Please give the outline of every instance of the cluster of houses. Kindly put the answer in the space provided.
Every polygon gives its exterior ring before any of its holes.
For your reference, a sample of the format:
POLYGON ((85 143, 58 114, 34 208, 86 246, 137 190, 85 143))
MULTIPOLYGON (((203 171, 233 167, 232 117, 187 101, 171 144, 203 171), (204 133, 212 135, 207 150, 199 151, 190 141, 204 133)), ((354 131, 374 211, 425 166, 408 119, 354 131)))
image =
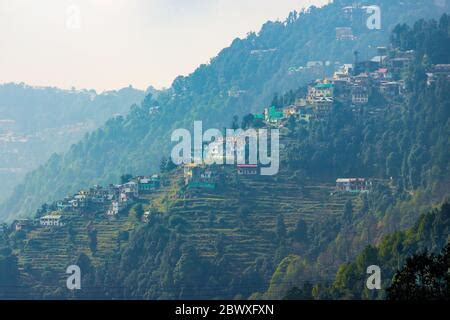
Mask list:
POLYGON ((160 179, 158 175, 154 175, 150 177, 142 176, 136 177, 123 184, 112 184, 105 188, 101 186, 95 186, 86 191, 82 190, 72 197, 68 197, 62 201, 57 201, 57 207, 59 211, 69 210, 86 209, 93 212, 104 210, 106 209, 106 214, 109 216, 115 216, 126 207, 134 202, 140 195, 150 193, 156 190, 160 187, 160 179))
MULTIPOLYGON (((200 159, 191 163, 183 164, 184 184, 187 188, 192 188, 215 189, 217 185, 221 172, 221 166, 216 164, 226 164, 234 166, 237 175, 260 175, 260 164, 238 164, 243 162, 247 163, 246 154, 247 150, 246 145, 249 139, 257 139, 257 131, 246 131, 242 131, 233 136, 219 137, 214 141, 205 146, 206 159, 200 159)), ((284 118, 283 113, 272 113, 272 109, 266 112, 263 118, 270 122, 272 118, 280 119, 284 118)))
MULTIPOLYGON (((320 119, 325 117, 332 111, 335 101, 350 106, 352 110, 360 111, 362 107, 368 104, 376 91, 388 100, 404 98, 405 90, 405 84, 403 80, 399 80, 403 71, 408 69, 414 58, 414 51, 404 51, 388 52, 387 47, 378 47, 377 55, 368 61, 358 62, 358 53, 355 51, 355 64, 341 64, 331 77, 317 80, 309 84, 306 97, 298 99, 295 103, 281 110, 274 107, 266 108, 262 114, 255 115, 256 118, 261 119, 268 125, 280 125, 292 115, 302 120, 308 122, 312 119, 320 119)), ((437 65, 432 67, 428 75, 430 84, 438 78, 446 77, 450 80, 450 65, 437 65)))
MULTIPOLYGON (((405 83, 400 78, 401 73, 409 67, 414 58, 414 51, 398 52, 389 51, 386 47, 378 47, 377 55, 368 61, 358 62, 358 56, 355 51, 355 64, 345 64, 338 67, 332 77, 317 80, 309 85, 307 94, 304 98, 297 99, 295 103, 282 109, 274 106, 265 108, 262 113, 254 115, 255 120, 262 121, 266 126, 279 127, 285 125, 288 119, 293 117, 305 122, 309 122, 313 119, 321 119, 328 116, 337 102, 350 106, 351 110, 358 111, 370 102, 372 94, 376 91, 387 99, 403 98, 405 91, 405 83)), ((213 142, 208 145, 208 155, 211 159, 206 163, 230 163, 234 163, 234 159, 244 159, 246 150, 240 145, 247 142, 241 137, 226 137, 213 142), (223 150, 223 144, 233 144, 235 148, 223 150)), ((184 174, 185 186, 193 188, 215 188, 218 174, 214 168, 203 163, 201 164, 189 164, 184 166, 184 174)), ((369 189, 364 179, 346 179, 337 182, 337 189, 341 191, 361 192, 369 189)), ((237 175, 257 175, 260 169, 259 165, 245 165, 235 165, 237 175)), ((441 76, 450 77, 450 69, 445 66, 436 66, 430 78, 441 76)), ((350 37, 350 30, 344 29, 339 31, 341 37, 350 37)), ((310 67, 325 65, 316 61, 310 67)))
MULTIPOLYGON (((184 175, 184 184, 187 188, 192 189, 216 189, 218 182, 220 174, 220 167, 215 165, 211 166, 204 163, 200 164, 191 163, 183 165, 184 175)), ((258 164, 234 164, 236 174, 240 176, 255 176, 260 175, 261 166, 258 164)))
POLYGON ((13 229, 16 231, 27 231, 35 227, 61 227, 65 225, 65 213, 72 212, 86 213, 91 212, 104 212, 108 216, 115 216, 122 210, 136 201, 140 196, 154 192, 160 188, 160 178, 157 174, 149 177, 143 176, 135 177, 123 184, 112 184, 107 187, 98 186, 98 185, 92 187, 87 190, 82 190, 74 195, 55 202, 50 208, 53 208, 48 213, 35 220, 29 219, 20 219, 13 222, 13 229))

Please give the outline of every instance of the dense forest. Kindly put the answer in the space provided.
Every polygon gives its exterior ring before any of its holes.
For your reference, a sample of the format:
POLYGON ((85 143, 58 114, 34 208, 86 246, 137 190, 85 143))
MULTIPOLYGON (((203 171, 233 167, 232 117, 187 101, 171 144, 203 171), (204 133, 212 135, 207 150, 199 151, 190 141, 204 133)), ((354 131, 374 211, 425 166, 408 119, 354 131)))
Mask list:
POLYGON ((363 18, 351 19, 342 12, 342 7, 354 3, 349 0, 340 0, 321 8, 314 7, 298 12, 292 12, 285 21, 267 22, 258 33, 251 33, 244 39, 235 39, 231 45, 223 50, 206 65, 201 66, 187 77, 178 77, 170 88, 156 97, 148 95, 140 105, 134 106, 129 114, 111 119, 100 129, 88 135, 80 142, 72 146, 67 153, 52 156, 47 163, 27 176, 24 184, 17 186, 12 195, 0 208, 0 218, 10 220, 16 217, 31 216, 42 203, 54 201, 87 185, 116 182, 124 172, 135 174, 145 174, 158 168, 161 156, 169 152, 170 133, 177 127, 191 128, 193 120, 203 120, 205 126, 221 128, 228 125, 228 120, 235 114, 239 116, 260 110, 271 102, 274 93, 295 90, 309 81, 331 73, 335 65, 353 62, 353 53, 356 49, 363 56, 374 55, 377 46, 386 44, 390 32, 397 23, 412 22, 420 18, 436 17, 449 9, 448 4, 431 6, 427 0, 390 1, 380 0, 369 2, 380 6, 383 13, 383 27, 380 31, 367 29, 363 18), (355 41, 337 41, 335 28, 351 26, 356 37, 355 41), (323 61, 327 66, 318 74, 300 71, 310 61, 323 61))
MULTIPOLYGON (((450 264, 448 253, 450 246, 449 238, 450 230, 450 203, 444 203, 441 207, 421 216, 415 226, 402 232, 395 232, 385 237, 375 246, 369 246, 356 257, 355 262, 341 265, 332 283, 312 283, 307 281, 300 287, 295 287, 289 290, 285 297, 287 299, 367 299, 380 298, 396 300, 449 299, 450 277, 448 270, 450 264), (374 291, 367 290, 366 283, 367 277, 366 268, 371 265, 378 265, 382 271, 382 290, 374 291)), ((272 286, 276 286, 282 277, 293 276, 276 274, 272 280, 272 286)), ((281 264, 277 273, 288 267, 281 264)), ((288 257, 289 263, 296 260, 292 257, 288 257)))

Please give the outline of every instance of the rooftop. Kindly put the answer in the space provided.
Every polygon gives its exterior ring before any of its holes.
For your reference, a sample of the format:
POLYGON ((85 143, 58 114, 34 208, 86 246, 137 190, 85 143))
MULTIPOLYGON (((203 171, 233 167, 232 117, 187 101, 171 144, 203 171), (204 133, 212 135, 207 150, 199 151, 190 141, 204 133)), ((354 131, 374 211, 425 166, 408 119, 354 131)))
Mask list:
POLYGON ((52 219, 57 220, 61 218, 61 215, 47 215, 40 218, 43 219, 52 219))
POLYGON ((329 83, 320 83, 322 84, 317 84, 315 87, 318 89, 328 89, 333 87, 333 84, 329 83))

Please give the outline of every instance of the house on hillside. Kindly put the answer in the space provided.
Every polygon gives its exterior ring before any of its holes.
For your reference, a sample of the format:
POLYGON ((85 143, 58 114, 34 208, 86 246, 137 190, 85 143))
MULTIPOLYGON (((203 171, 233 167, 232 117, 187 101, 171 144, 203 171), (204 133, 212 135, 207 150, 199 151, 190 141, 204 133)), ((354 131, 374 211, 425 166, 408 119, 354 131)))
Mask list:
POLYGON ((333 79, 332 81, 334 88, 334 99, 344 103, 349 102, 351 99, 351 84, 350 80, 340 79, 333 79))
POLYGON ((354 67, 353 64, 344 64, 340 67, 340 71, 345 74, 345 75, 350 76, 353 74, 354 67))
POLYGON ((72 203, 69 201, 73 199, 69 197, 67 197, 63 200, 60 200, 56 201, 56 206, 59 211, 64 211, 72 208, 72 203))
POLYGON ((336 180, 336 191, 341 192, 355 192, 353 193, 369 192, 371 186, 371 182, 363 178, 340 178, 336 180))
POLYGON ((437 80, 442 79, 447 80, 445 81, 450 81, 450 64, 436 64, 438 65, 433 65, 427 73, 427 85, 429 86, 436 82, 437 80))
POLYGON ((334 91, 334 87, 332 83, 325 82, 321 82, 314 85, 312 85, 308 86, 308 93, 307 102, 312 103, 314 103, 317 99, 322 98, 333 98, 334 91))
POLYGON ((380 93, 387 97, 393 98, 402 95, 404 91, 404 83, 399 81, 381 81, 379 87, 380 93))
POLYGON ((257 120, 264 121, 265 117, 264 119, 264 114, 262 113, 256 113, 258 114, 254 114, 254 119, 257 120))
POLYGON ((124 202, 115 200, 111 202, 111 204, 108 209, 106 214, 109 216, 116 216, 122 210, 126 207, 126 202, 124 202))
POLYGON ((146 211, 146 213, 145 211, 142 217, 142 222, 144 223, 148 223, 150 220, 150 213, 151 215, 150 211, 146 211))
POLYGON ((383 56, 377 55, 379 56, 374 56, 371 60, 370 59, 371 63, 374 63, 374 65, 380 68, 385 66, 386 62, 388 58, 387 56, 383 56))
POLYGON ((16 231, 26 231, 30 230, 33 226, 33 221, 29 219, 19 219, 13 222, 13 229, 16 231))
POLYGON ((237 174, 240 175, 258 175, 260 171, 259 168, 260 167, 256 164, 238 164, 237 167, 237 174))
POLYGON ((87 196, 87 201, 92 205, 96 206, 100 206, 106 203, 108 199, 108 195, 109 193, 108 189, 104 188, 101 186, 96 185, 89 189, 87 196))
POLYGON ((406 69, 408 69, 410 65, 412 60, 410 58, 402 57, 401 58, 397 58, 389 59, 387 63, 389 69, 393 72, 398 74, 399 73, 406 69))
POLYGON ((278 111, 276 107, 274 106, 269 107, 271 108, 266 108, 264 111, 265 122, 272 124, 278 124, 284 119, 284 115, 282 111, 278 111))
POLYGON ((300 108, 299 106, 295 105, 291 105, 283 109, 283 114, 285 119, 288 119, 289 117, 298 115, 300 108))
POLYGON ((61 215, 57 215, 52 214, 41 217, 39 220, 40 224, 40 226, 45 227, 61 227, 65 225, 66 224, 62 221, 62 217, 61 215))
POLYGON ((332 83, 334 84, 335 81, 339 81, 349 83, 351 80, 351 74, 350 74, 346 72, 341 69, 333 73, 332 83))
POLYGON ((316 100, 312 106, 312 110, 314 118, 319 119, 321 119, 327 117, 331 112, 333 104, 333 99, 329 98, 318 98, 320 99, 316 100))
POLYGON ((307 103, 312 106, 313 113, 316 118, 320 118, 324 117, 330 113, 334 102, 334 84, 326 82, 321 82, 313 85, 308 86, 307 103))
POLYGON ((215 189, 217 180, 217 175, 215 171, 212 167, 204 165, 186 164, 184 167, 184 171, 185 185, 190 188, 200 188, 215 189))
POLYGON ((139 193, 149 193, 153 191, 158 189, 160 186, 160 179, 158 175, 154 175, 151 177, 142 177, 138 178, 138 187, 139 193))
POLYGON ((139 190, 137 182, 131 181, 129 182, 124 184, 120 186, 120 189, 121 193, 126 195, 128 199, 134 198, 138 198, 139 196, 139 190))
POLYGON ((374 60, 370 60, 368 61, 362 61, 357 63, 355 67, 355 75, 358 75, 362 73, 370 73, 375 71, 381 67, 381 63, 378 61, 374 60))
POLYGON ((450 64, 436 64, 431 67, 431 71, 436 75, 439 76, 443 76, 447 77, 450 76, 450 64))
POLYGON ((353 104, 358 105, 367 104, 369 101, 369 93, 367 88, 363 86, 360 86, 356 85, 351 88, 351 92, 352 102, 353 104))
POLYGON ((392 75, 387 68, 379 68, 379 69, 370 74, 370 76, 373 80, 386 81, 392 79, 392 75))
POLYGON ((346 40, 354 41, 357 38, 353 35, 353 31, 351 27, 339 27, 335 29, 336 31, 336 39, 341 41, 346 40))
POLYGON ((69 202, 72 206, 72 207, 76 209, 85 208, 87 205, 87 196, 85 192, 86 191, 81 191, 73 197, 69 202))

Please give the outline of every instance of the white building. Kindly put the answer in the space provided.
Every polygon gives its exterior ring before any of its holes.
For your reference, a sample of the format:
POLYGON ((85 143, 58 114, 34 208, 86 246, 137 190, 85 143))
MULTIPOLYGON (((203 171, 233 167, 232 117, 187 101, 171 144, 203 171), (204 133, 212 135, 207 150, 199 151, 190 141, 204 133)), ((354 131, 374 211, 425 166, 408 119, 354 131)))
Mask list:
POLYGON ((64 223, 62 221, 62 216, 60 215, 47 215, 40 218, 40 225, 43 226, 52 226, 59 227, 64 226, 64 223))
POLYGON ((139 197, 139 193, 138 184, 135 182, 129 182, 121 186, 121 192, 127 194, 125 195, 133 197, 137 198, 139 197))
POLYGON ((122 210, 126 207, 126 205, 127 201, 122 201, 118 200, 120 201, 112 201, 112 202, 107 211, 107 215, 110 216, 116 216, 122 210))
POLYGON ((369 190, 371 186, 371 182, 363 178, 340 178, 336 180, 336 190, 342 192, 352 192, 356 193, 365 192, 369 192, 369 190))
POLYGON ((352 89, 352 103, 355 104, 367 104, 369 101, 369 95, 368 91, 365 87, 361 86, 354 86, 352 89))

